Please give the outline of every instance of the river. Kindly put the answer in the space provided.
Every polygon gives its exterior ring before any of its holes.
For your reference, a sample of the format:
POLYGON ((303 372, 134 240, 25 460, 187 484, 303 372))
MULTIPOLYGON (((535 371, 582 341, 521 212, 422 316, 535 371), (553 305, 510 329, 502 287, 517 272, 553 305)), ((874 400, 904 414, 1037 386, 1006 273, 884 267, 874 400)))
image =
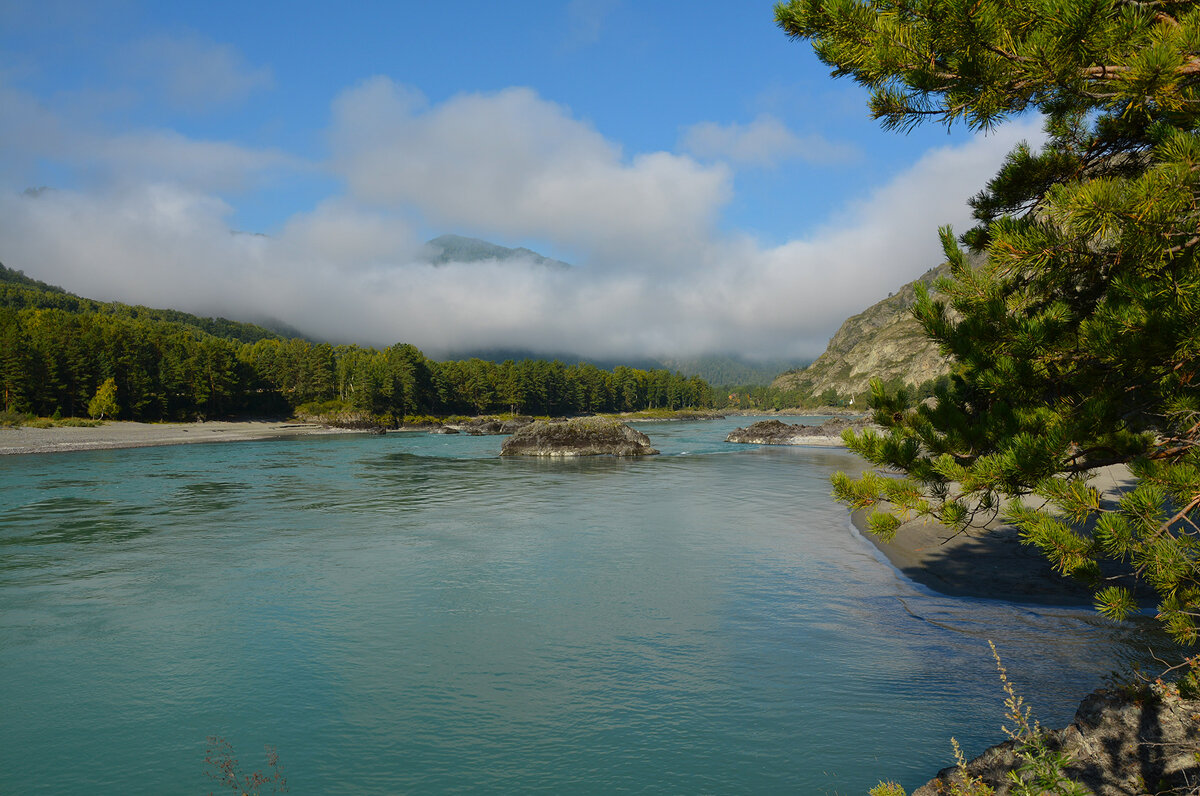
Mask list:
POLYGON ((263 745, 276 746, 292 793, 568 792, 861 794, 882 777, 917 786, 951 760, 951 735, 972 755, 1000 738, 1004 699, 986 641, 995 639, 1016 685, 1046 725, 1064 725, 1080 699, 1112 669, 1139 657, 1147 639, 1140 626, 1113 626, 1084 610, 944 597, 925 591, 896 574, 850 526, 845 509, 830 498, 829 474, 862 466, 854 456, 838 449, 735 446, 723 442, 726 432, 753 419, 639 425, 664 455, 642 459, 498 459, 501 437, 390 434, 2 457, 0 466, 0 793, 220 793, 203 762, 207 736, 228 739, 246 772, 264 766, 263 745))

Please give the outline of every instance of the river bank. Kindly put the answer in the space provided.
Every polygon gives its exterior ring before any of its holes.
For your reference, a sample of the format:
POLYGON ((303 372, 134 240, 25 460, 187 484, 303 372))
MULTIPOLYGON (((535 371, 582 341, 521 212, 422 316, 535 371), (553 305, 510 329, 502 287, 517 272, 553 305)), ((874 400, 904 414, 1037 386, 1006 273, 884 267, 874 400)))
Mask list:
POLYGON ((62 427, 40 428, 28 426, 0 428, 0 455, 9 455, 145 447, 168 445, 259 440, 345 433, 355 433, 353 429, 335 428, 313 423, 276 421, 210 421, 187 423, 142 423, 126 421, 107 421, 101 425, 93 427, 62 427))
MULTIPOLYGON (((957 533, 941 523, 922 518, 909 521, 898 528, 892 541, 885 541, 868 530, 867 509, 851 513, 852 524, 896 570, 913 581, 935 591, 953 596, 999 599, 1013 602, 1058 605, 1092 605, 1092 591, 1078 582, 1053 571, 1046 557, 1037 549, 1022 543, 1017 529, 997 521, 990 522, 983 527, 957 533)), ((1091 483, 1110 501, 1134 483, 1127 467, 1120 465, 1100 469, 1091 483)))
MULTIPOLYGON (((334 434, 378 432, 380 427, 365 423, 340 425, 335 422, 322 422, 318 419, 284 420, 207 421, 180 423, 146 423, 127 421, 107 421, 97 426, 66 426, 38 427, 30 425, 0 427, 0 455, 11 455, 145 447, 167 445, 260 440, 334 434)), ((490 417, 482 416, 458 423, 432 423, 391 429, 397 431, 429 431, 443 428, 466 433, 510 433, 497 422, 484 429, 490 417)), ((718 419, 722 416, 716 412, 675 411, 615 415, 624 422, 698 421, 718 419)))

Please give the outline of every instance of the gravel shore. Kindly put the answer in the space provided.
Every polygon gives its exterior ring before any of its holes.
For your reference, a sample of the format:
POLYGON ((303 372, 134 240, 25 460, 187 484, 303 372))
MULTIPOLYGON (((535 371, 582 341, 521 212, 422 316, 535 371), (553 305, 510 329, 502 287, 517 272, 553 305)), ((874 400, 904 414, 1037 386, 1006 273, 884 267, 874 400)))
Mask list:
POLYGON ((244 441, 353 432, 349 430, 308 423, 271 421, 219 421, 188 423, 141 423, 122 421, 106 421, 103 425, 95 427, 13 428, 0 428, 0 455, 66 452, 88 450, 143 447, 164 445, 244 441))

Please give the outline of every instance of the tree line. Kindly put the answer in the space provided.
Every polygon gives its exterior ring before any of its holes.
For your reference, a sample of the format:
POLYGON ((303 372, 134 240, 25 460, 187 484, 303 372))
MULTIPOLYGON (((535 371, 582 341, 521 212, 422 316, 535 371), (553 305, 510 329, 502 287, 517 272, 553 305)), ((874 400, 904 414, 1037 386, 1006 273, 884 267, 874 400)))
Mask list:
MULTIPOLYGON (((566 365, 559 361, 527 360, 496 363, 477 359, 436 362, 408 343, 381 350, 353 345, 333 345, 275 335, 250 341, 216 336, 194 324, 166 319, 159 311, 135 312, 73 311, 45 300, 31 307, 0 306, 0 397, 4 411, 41 415, 83 416, 99 388, 110 378, 116 386, 117 418, 133 420, 180 420, 237 415, 285 415, 306 404, 336 402, 342 408, 396 421, 414 415, 513 413, 550 415, 713 406, 713 390, 701 379, 669 372, 620 367, 607 371, 586 363, 566 365)), ((63 293, 62 302, 75 298, 63 293)))

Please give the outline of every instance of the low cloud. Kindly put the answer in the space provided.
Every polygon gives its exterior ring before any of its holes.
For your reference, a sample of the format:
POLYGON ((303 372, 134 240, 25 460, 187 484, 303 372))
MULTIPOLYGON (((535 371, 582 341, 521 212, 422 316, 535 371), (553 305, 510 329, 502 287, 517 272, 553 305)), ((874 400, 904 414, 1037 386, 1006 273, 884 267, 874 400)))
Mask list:
MULTIPOLYGON (((626 155, 598 131, 527 89, 463 95, 433 106, 415 91, 379 77, 344 93, 334 106, 329 171, 344 179, 346 191, 295 214, 270 236, 232 234, 233 201, 221 192, 242 179, 268 179, 272 169, 300 168, 278 153, 150 131, 113 137, 71 130, 51 113, 34 114, 29 123, 57 136, 61 162, 107 175, 78 188, 26 193, 10 183, 0 195, 0 261, 84 295, 245 319, 273 317, 334 342, 413 343, 434 356, 465 349, 511 347, 610 358, 723 351, 762 356, 810 356, 819 353, 840 322, 941 261, 936 227, 970 223, 965 201, 988 179, 1017 140, 1040 141, 1037 120, 1015 122, 967 143, 936 149, 868 195, 836 211, 824 227, 776 248, 717 231, 717 222, 732 189, 729 169, 665 151, 626 155), (431 227, 516 245, 534 239, 583 254, 575 269, 553 270, 522 260, 434 266, 420 261, 420 230, 431 227)), ((0 135, 6 140, 20 131, 8 111, 0 111, 0 135)))
POLYGON ((787 160, 799 160, 811 163, 843 163, 854 159, 858 154, 852 146, 831 142, 818 135, 799 136, 773 116, 764 113, 745 125, 734 123, 723 125, 712 122, 702 122, 686 128, 680 138, 680 147, 701 159, 726 161, 732 164, 760 167, 772 167, 787 160))

